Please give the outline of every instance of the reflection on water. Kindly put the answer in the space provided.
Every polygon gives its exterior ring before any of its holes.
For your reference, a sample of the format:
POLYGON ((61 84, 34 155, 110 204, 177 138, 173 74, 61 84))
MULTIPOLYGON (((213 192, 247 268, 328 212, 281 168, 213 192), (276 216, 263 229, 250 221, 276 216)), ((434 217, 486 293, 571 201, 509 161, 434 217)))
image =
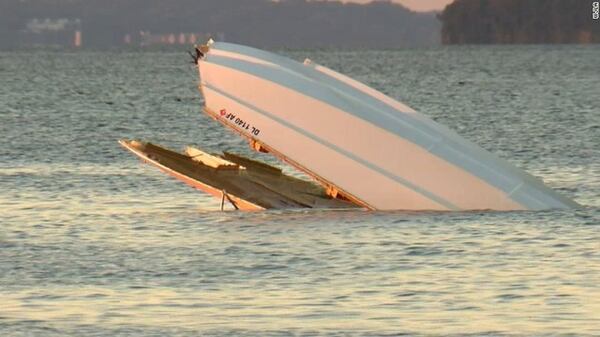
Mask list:
POLYGON ((26 331, 32 326, 50 326, 62 332, 83 324, 105 333, 117 328, 132 327, 148 332, 173 328, 182 329, 183 336, 193 331, 231 331, 237 329, 248 332, 291 330, 301 332, 306 330, 358 332, 447 334, 504 332, 597 334, 600 321, 600 289, 597 284, 600 273, 600 236, 597 225, 588 224, 590 214, 598 218, 598 211, 492 213, 432 214, 343 212, 274 212, 241 214, 233 212, 200 212, 183 209, 179 211, 116 214, 88 223, 59 224, 53 223, 5 227, 2 239, 2 321, 10 332, 26 331))
POLYGON ((300 60, 305 56, 355 77, 405 101, 481 145, 519 165, 585 206, 579 210, 534 212, 485 212, 439 213, 338 211, 217 212, 218 202, 136 161, 115 142, 120 138, 143 138, 175 148, 194 143, 213 150, 250 151, 240 140, 201 115, 194 71, 183 53, 87 53, 38 54, 0 53, 0 71, 5 82, 0 88, 0 133, 4 142, 0 153, 0 336, 54 336, 327 335, 421 334, 426 335, 600 335, 600 113, 592 94, 600 85, 594 69, 599 48, 529 46, 397 51, 314 51, 289 53, 300 60))

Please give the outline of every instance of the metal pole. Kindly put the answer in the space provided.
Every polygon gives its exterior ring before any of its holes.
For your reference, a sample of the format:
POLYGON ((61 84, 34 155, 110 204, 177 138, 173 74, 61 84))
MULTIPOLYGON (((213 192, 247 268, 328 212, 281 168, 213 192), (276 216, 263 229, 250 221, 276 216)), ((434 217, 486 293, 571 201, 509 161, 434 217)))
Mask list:
POLYGON ((222 190, 222 196, 221 200, 220 209, 222 212, 224 209, 224 205, 226 194, 225 190, 222 190))

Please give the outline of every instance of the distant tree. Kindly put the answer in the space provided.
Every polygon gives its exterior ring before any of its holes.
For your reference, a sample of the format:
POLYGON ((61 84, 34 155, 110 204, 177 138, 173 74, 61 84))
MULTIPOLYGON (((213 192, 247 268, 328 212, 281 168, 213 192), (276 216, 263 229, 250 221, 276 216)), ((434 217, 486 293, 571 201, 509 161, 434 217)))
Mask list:
POLYGON ((593 0, 455 0, 438 16, 442 23, 441 38, 443 44, 522 43, 600 43, 600 21, 593 21, 591 14, 593 0))

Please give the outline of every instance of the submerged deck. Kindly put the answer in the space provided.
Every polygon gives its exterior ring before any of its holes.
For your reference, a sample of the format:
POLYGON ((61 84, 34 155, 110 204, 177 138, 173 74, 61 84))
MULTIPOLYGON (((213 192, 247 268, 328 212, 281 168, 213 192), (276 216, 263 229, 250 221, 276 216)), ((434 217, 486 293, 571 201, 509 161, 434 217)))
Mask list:
POLYGON ((209 154, 199 149, 188 147, 184 153, 179 153, 151 143, 128 140, 121 140, 120 144, 146 162, 155 166, 170 175, 225 202, 230 203, 237 209, 248 210, 277 209, 312 208, 327 208, 334 209, 355 208, 360 207, 345 200, 333 198, 327 194, 324 188, 312 182, 285 175, 280 169, 258 161, 227 152, 220 155, 209 154))

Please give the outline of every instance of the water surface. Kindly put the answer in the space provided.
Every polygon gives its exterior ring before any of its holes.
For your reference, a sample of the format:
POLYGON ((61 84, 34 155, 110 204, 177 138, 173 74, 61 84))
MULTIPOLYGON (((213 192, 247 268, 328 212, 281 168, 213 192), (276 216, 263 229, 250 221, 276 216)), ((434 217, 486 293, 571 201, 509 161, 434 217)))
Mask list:
POLYGON ((201 114, 196 72, 184 52, 0 52, 0 266, 0 336, 88 336, 387 335, 600 335, 600 110, 598 103, 600 47, 526 46, 521 47, 475 47, 378 51, 282 51, 299 61, 306 57, 356 78, 404 102, 545 181, 549 185, 584 205, 581 210, 489 213, 483 212, 441 213, 336 211, 219 212, 214 200, 146 166, 118 146, 119 138, 140 138, 178 149, 190 144, 209 149, 251 153, 244 141, 201 114))

